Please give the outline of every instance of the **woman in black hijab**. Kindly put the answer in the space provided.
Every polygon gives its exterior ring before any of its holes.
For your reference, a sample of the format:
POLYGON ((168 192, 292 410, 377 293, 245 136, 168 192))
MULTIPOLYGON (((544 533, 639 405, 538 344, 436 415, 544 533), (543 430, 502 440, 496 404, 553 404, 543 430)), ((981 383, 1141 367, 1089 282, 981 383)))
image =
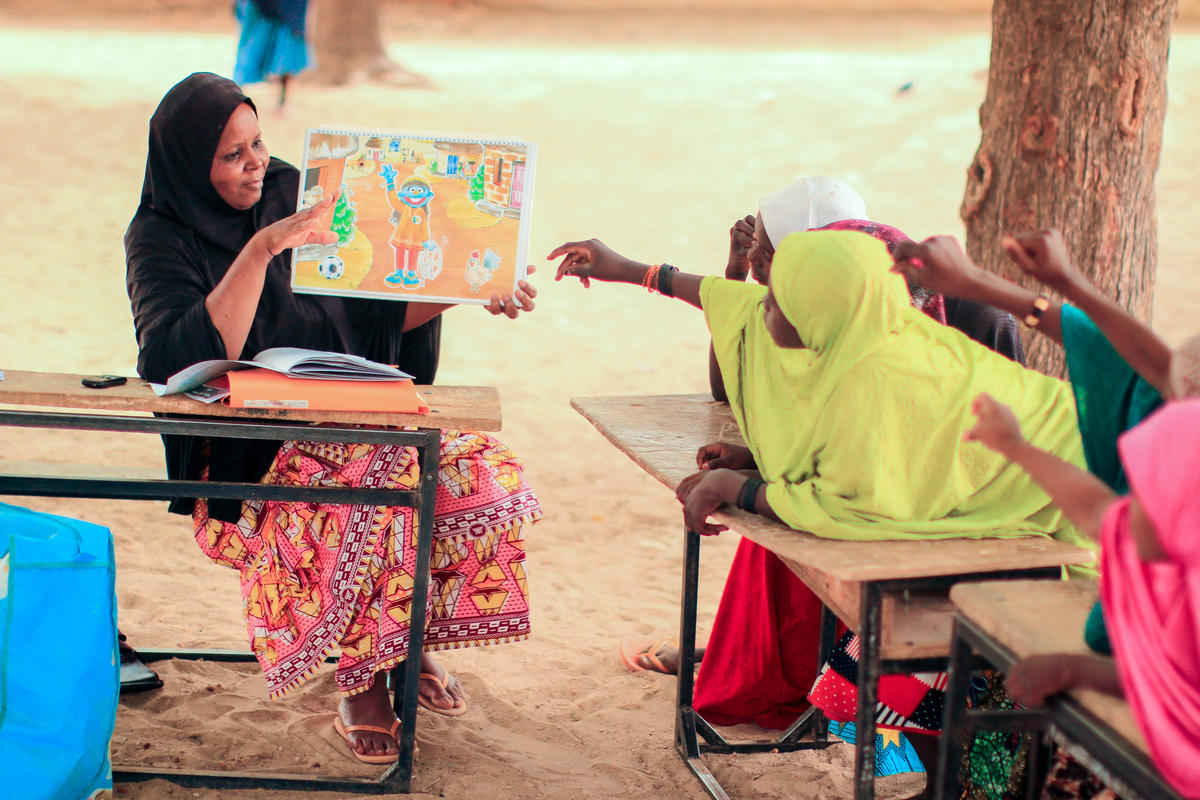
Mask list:
MULTIPOLYGON (((316 229, 318 219, 334 198, 295 213, 300 173, 288 163, 270 157, 262 141, 255 106, 234 82, 209 73, 195 73, 170 89, 151 119, 146 173, 139 207, 125 235, 128 288, 139 347, 138 374, 159 383, 186 366, 208 359, 249 358, 269 347, 289 346, 351 353, 399 366, 429 384, 436 374, 442 305, 293 294, 290 287, 290 249, 307 243, 332 241, 336 234, 316 229)), ((407 648, 412 552, 412 509, 183 499, 172 502, 170 511, 193 515, 200 548, 215 561, 239 569, 251 646, 262 664, 272 697, 282 696, 314 673, 327 651, 342 649, 335 680, 345 695, 334 723, 360 760, 383 764, 396 759, 396 720, 379 674, 402 660, 407 648)), ((521 529, 541 516, 537 500, 523 479, 521 464, 503 444, 483 434, 444 430, 433 560, 433 598, 426 638, 430 650, 524 639, 529 630, 521 529), (488 588, 486 603, 480 599, 476 584, 488 588)), ((410 488, 417 480, 417 462, 409 448, 164 436, 170 478, 410 488)), ((421 704, 434 712, 456 717, 467 708, 460 686, 426 654, 422 665, 421 704)), ((536 290, 523 280, 514 296, 493 296, 488 311, 516 318, 519 309, 532 310, 536 290)))

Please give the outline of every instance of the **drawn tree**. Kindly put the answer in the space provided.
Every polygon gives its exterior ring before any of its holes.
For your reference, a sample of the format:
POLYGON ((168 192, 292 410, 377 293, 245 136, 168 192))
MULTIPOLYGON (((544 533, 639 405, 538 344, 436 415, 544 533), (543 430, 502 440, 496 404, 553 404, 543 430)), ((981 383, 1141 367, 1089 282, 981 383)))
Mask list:
MULTIPOLYGON (((1061 230, 1074 263, 1104 292, 1143 319, 1150 318, 1157 257, 1154 178, 1158 166, 1166 101, 1165 74, 1170 27, 1178 0, 995 0, 988 88, 980 113, 981 142, 968 174, 961 212, 967 231, 967 250, 975 262, 1042 292, 1045 288, 1025 279, 997 246, 1002 234, 1056 227, 1061 230)), ((1062 352, 1044 337, 1032 337, 1028 350, 1030 366, 1051 374, 1062 375, 1062 352)))
POLYGON ((477 202, 484 198, 485 191, 484 184, 484 165, 480 164, 469 184, 468 191, 468 196, 472 202, 477 202))
POLYGON ((354 239, 354 224, 357 218, 357 211, 355 205, 348 199, 352 192, 347 186, 343 184, 340 195, 335 205, 332 223, 332 231, 338 234, 338 247, 344 247, 354 239))
POLYGON ((411 72, 388 57, 382 39, 380 0, 313 0, 311 7, 314 17, 312 29, 316 66, 307 76, 315 82, 332 85, 342 85, 361 79, 373 80, 408 86, 426 86, 430 84, 424 77, 411 72))

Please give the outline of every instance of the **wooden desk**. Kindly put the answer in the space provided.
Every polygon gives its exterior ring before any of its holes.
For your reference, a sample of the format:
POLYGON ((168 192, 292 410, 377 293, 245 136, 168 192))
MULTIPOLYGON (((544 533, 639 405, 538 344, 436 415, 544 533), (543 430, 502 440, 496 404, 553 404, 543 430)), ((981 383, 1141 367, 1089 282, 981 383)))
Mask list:
MULTIPOLYGON (((156 397, 146 383, 136 378, 119 387, 91 390, 79 384, 82 376, 8 370, 0 384, 0 425, 35 428, 169 434, 259 439, 375 443, 417 447, 421 479, 415 489, 311 487, 114 477, 122 468, 107 464, 104 476, 82 475, 75 470, 58 470, 52 475, 0 474, 0 495, 159 500, 177 497, 211 497, 351 504, 411 506, 418 510, 418 546, 414 580, 410 644, 406 662, 391 671, 395 710, 401 721, 398 761, 375 780, 261 773, 165 770, 114 766, 114 781, 136 781, 162 777, 185 786, 233 789, 237 788, 296 789, 359 793, 406 793, 410 792, 420 664, 422 654, 441 428, 497 431, 502 427, 498 391, 489 387, 418 387, 431 409, 430 415, 313 411, 298 409, 233 409, 220 404, 207 404, 182 396, 156 397)), ((254 661, 249 651, 142 651, 148 657, 201 658, 254 661)))
POLYGON ((1149 756, 1146 744, 1126 701, 1090 690, 1073 690, 1063 697, 1052 698, 1044 709, 979 712, 965 709, 966 684, 976 654, 1001 671, 1007 671, 1017 660, 1035 655, 1058 653, 1090 654, 1083 639, 1084 623, 1099 594, 1096 581, 1074 580, 1068 581, 1018 581, 959 583, 949 593, 956 610, 946 705, 946 720, 938 768, 938 798, 957 798, 960 790, 958 771, 946 768, 961 761, 963 736, 968 730, 1017 727, 1046 732, 1126 800, 1179 800, 1179 796, 1165 783, 1149 756))
MULTIPOLYGON (((847 542, 822 539, 736 509, 724 509, 712 516, 729 529, 775 552, 823 601, 827 608, 861 636, 856 746, 856 800, 874 797, 875 709, 879 674, 943 668, 950 649, 951 607, 945 593, 951 584, 972 577, 1057 576, 1061 565, 1089 563, 1094 559, 1090 552, 1045 538, 921 541, 847 542)), ((696 471, 695 453, 701 445, 718 440, 741 444, 740 434, 727 405, 696 395, 575 398, 572 403, 608 440, 671 490, 685 477, 696 471)), ((681 608, 681 657, 675 745, 713 798, 728 798, 702 761, 701 752, 747 752, 815 746, 800 742, 801 735, 811 732, 820 746, 826 723, 813 709, 775 741, 742 745, 728 743, 692 709, 692 657, 695 641, 696 592, 700 536, 687 530, 681 608)), ((832 646, 832 619, 822 624, 822 663, 832 646)))

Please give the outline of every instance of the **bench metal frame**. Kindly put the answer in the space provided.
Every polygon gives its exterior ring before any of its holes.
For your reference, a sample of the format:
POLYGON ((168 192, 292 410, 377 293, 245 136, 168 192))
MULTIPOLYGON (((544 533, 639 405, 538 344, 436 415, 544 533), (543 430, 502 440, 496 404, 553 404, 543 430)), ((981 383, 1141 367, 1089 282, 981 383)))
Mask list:
POLYGON ((1052 697, 1043 709, 967 710, 966 697, 970 673, 981 661, 1005 673, 1019 660, 1011 650, 958 611, 954 621, 943 730, 938 759, 936 800, 959 797, 961 789, 960 766, 966 735, 976 730, 1029 731, 1033 736, 1026 797, 1033 798, 1040 789, 1040 772, 1036 761, 1041 749, 1040 740, 1044 734, 1064 747, 1078 760, 1125 800, 1181 800, 1180 796, 1165 782, 1147 753, 1134 745, 1068 695, 1052 697))
MULTIPOLYGON (((0 425, 31 428, 167 434, 233 438, 386 444, 417 448, 421 473, 417 489, 276 486, 248 483, 27 475, 0 475, 0 495, 103 499, 164 500, 179 497, 196 497, 401 506, 413 507, 418 513, 417 560, 415 570, 407 661, 389 671, 389 683, 393 691, 393 707, 401 722, 398 760, 376 779, 232 771, 192 771, 113 765, 113 782, 134 782, 162 778, 187 787, 226 789, 260 788, 274 790, 328 791, 367 794, 405 794, 410 793, 420 666, 425 628, 440 434, 439 428, 404 430, 331 425, 281 424, 274 421, 255 422, 242 418, 151 417, 69 412, 31 412, 0 410, 0 425)), ((224 661, 256 661, 248 650, 139 650, 148 661, 170 658, 224 661)))
MULTIPOLYGON (((695 649, 700 545, 700 535, 686 529, 681 597, 680 648, 676 710, 675 744, 677 752, 713 800, 731 800, 702 759, 705 753, 728 754, 760 752, 784 752, 823 748, 833 744, 828 737, 828 721, 816 707, 811 707, 775 740, 730 743, 693 708, 695 649)), ((854 800, 873 800, 875 793, 875 711, 878 700, 878 683, 881 675, 946 669, 947 657, 883 659, 881 651, 881 615, 883 594, 902 591, 947 590, 955 583, 966 580, 1058 577, 1059 567, 872 581, 862 581, 857 632, 861 640, 857 677, 857 699, 854 800)), ((834 647, 835 616, 826 605, 822 611, 818 670, 828 659, 834 647)), ((948 707, 952 700, 948 693, 946 700, 948 707)))

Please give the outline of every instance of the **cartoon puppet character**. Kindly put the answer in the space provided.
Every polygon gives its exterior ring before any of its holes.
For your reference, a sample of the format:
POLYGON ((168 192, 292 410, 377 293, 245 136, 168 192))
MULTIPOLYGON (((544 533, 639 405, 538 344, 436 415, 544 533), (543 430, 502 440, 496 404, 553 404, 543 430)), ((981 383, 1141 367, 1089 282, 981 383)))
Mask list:
POLYGON ((385 193, 388 201, 393 210, 392 221, 395 227, 389 242, 395 250, 395 271, 384 278, 386 283, 410 289, 422 288, 424 279, 417 268, 419 254, 424 250, 433 250, 436 246, 432 236, 429 218, 429 204, 434 195, 429 180, 422 176, 414 174, 405 180, 398 191, 395 187, 396 169, 392 164, 386 164, 378 171, 385 183, 385 193))

